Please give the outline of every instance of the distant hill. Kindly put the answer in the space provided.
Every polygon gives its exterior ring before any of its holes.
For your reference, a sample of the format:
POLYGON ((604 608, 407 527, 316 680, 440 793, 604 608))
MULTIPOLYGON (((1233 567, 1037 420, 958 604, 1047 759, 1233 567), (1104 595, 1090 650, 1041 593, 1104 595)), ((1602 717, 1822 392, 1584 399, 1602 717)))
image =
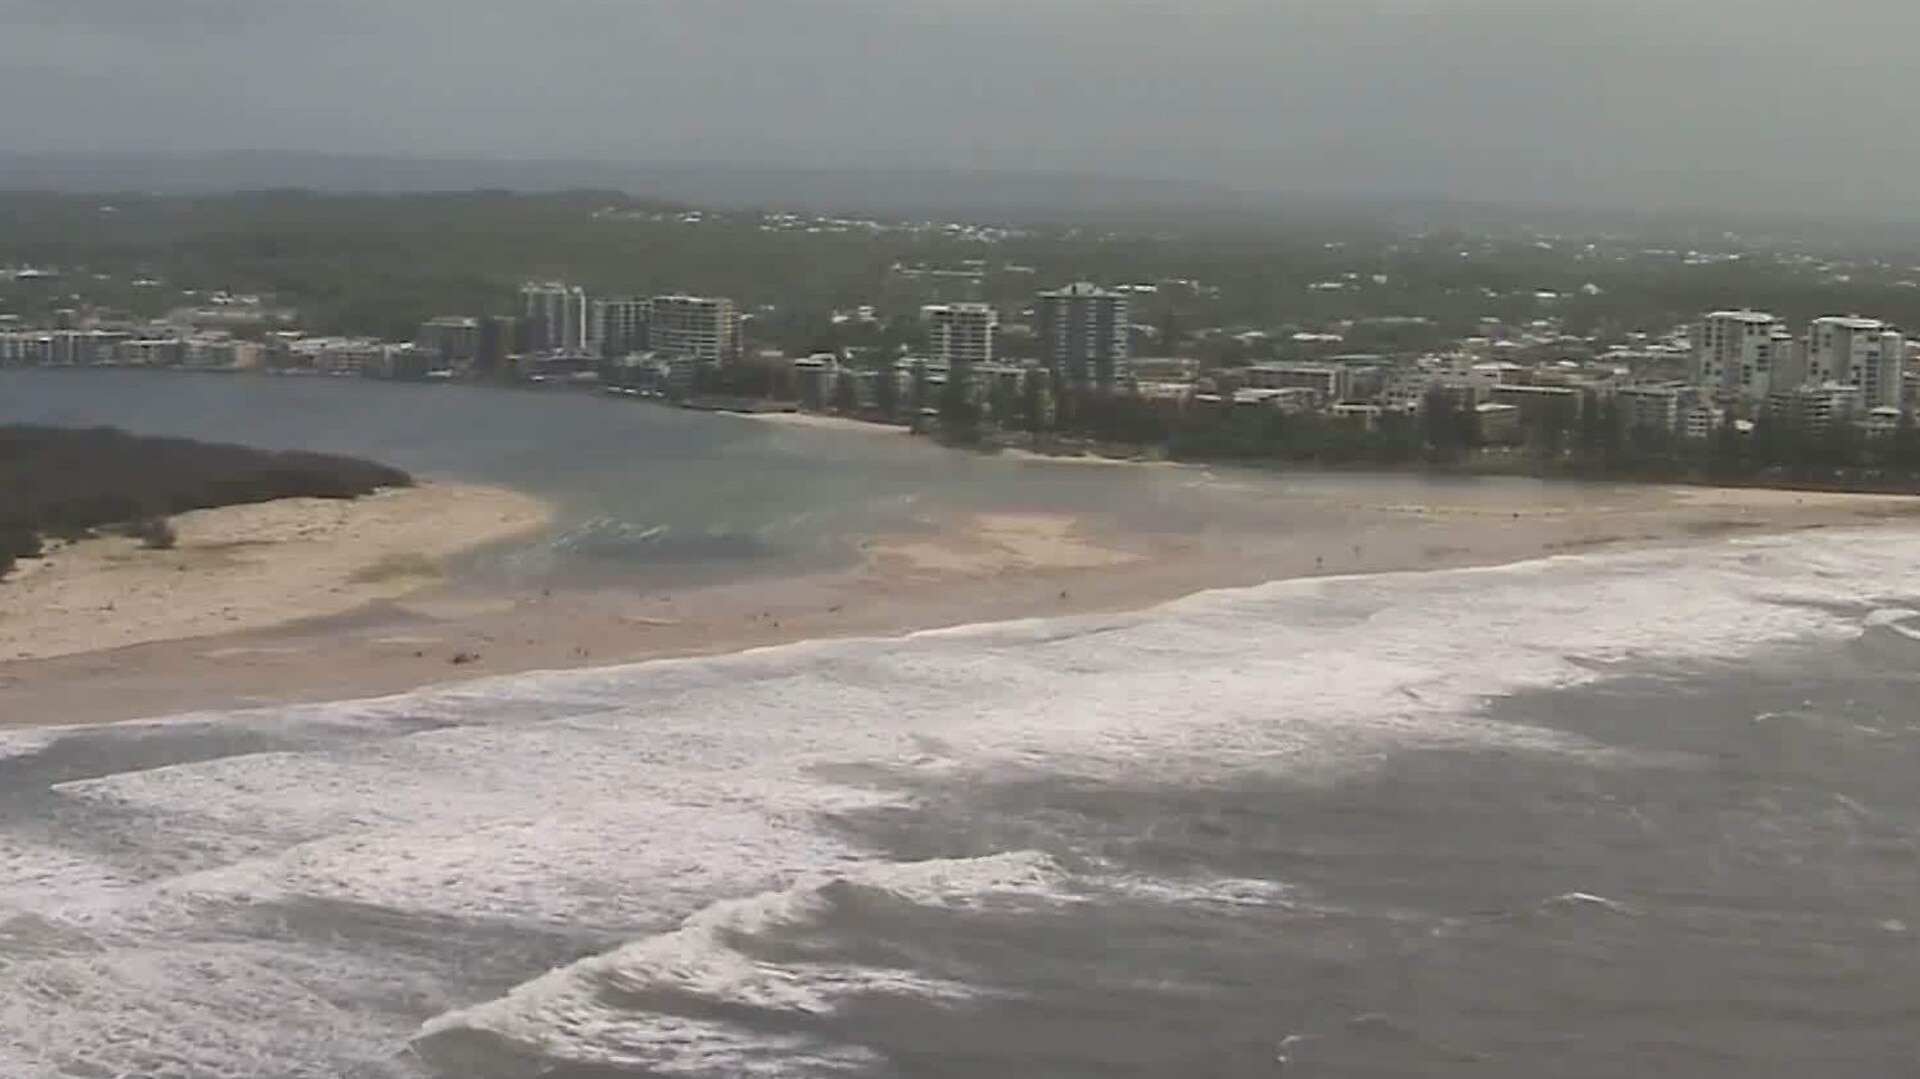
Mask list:
POLYGON ((619 192, 647 201, 724 209, 774 209, 901 218, 954 218, 1022 224, 1166 227, 1230 237, 1281 228, 1486 232, 1533 231, 1662 237, 1671 242, 1718 239, 1730 231, 1764 243, 1790 236, 1826 245, 1878 248, 1920 243, 1916 222, 1827 214, 1760 214, 1724 208, 1590 207, 1546 202, 1500 203, 1409 193, 1252 192, 1196 181, 1053 172, 1019 172, 871 166, 826 167, 724 162, 621 162, 561 159, 526 161, 275 152, 240 152, 181 156, 24 154, 0 150, 0 193, 208 195, 300 190, 323 194, 410 195, 481 191, 525 193, 619 192))
POLYGON ((327 193, 412 193, 483 189, 542 192, 588 189, 622 191, 641 197, 710 206, 906 214, 982 214, 1005 220, 1173 213, 1243 213, 1257 211, 1261 200, 1226 188, 1194 182, 1056 173, 979 172, 929 168, 839 167, 712 163, 631 163, 570 160, 534 161, 430 159, 283 153, 241 153, 201 156, 44 156, 0 152, 0 191, 198 195, 273 189, 304 189, 327 193))

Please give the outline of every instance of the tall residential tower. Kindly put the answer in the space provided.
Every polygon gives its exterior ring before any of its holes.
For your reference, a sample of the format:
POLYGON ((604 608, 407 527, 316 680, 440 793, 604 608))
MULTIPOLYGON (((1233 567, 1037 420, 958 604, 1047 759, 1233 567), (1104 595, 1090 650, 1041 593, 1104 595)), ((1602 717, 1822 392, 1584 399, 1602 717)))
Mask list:
POLYGON ((587 349, 590 338, 590 304, 585 291, 577 286, 549 282, 524 284, 520 290, 521 316, 529 326, 530 348, 537 352, 565 351, 582 352, 587 349))
POLYGON ((1795 343, 1781 320, 1770 314, 1746 310, 1710 312, 1694 329, 1694 381, 1704 392, 1719 397, 1755 401, 1765 399, 1778 382, 1782 386, 1798 384, 1795 343))
POLYGON ((1903 335, 1879 320, 1851 317, 1828 317, 1813 320, 1804 339, 1805 382, 1817 385, 1835 383, 1860 389, 1865 408, 1900 407, 1906 343, 1903 335))
POLYGON ((1083 282, 1039 295, 1036 307, 1036 330, 1045 366, 1072 388, 1110 390, 1129 357, 1131 326, 1128 296, 1083 282))

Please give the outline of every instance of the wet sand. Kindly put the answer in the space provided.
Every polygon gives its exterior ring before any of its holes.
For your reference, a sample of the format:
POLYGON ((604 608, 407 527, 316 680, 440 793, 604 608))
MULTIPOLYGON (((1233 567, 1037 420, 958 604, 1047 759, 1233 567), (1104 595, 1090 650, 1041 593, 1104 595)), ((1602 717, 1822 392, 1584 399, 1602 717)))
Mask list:
MULTIPOLYGON (((924 531, 868 538, 857 566, 841 572, 668 591, 625 590, 496 592, 420 588, 422 581, 369 583, 375 603, 328 591, 324 611, 288 605, 298 621, 209 636, 161 640, 148 623, 145 643, 0 663, 0 723, 85 723, 152 717, 196 710, 375 696, 474 677, 736 651, 814 638, 893 635, 972 623, 1141 609, 1197 592, 1291 578, 1477 566, 1635 546, 1722 542, 1731 536, 1815 528, 1895 526, 1920 518, 1920 499, 1685 488, 1588 489, 1571 486, 1522 500, 1474 489, 1394 503, 1332 493, 1313 496, 1336 525, 1283 535, 1239 531, 1152 535, 1116 530, 1101 520, 1046 513, 994 513, 925 521, 924 531)), ((116 639, 107 628, 118 612, 100 612, 103 642, 116 639)))

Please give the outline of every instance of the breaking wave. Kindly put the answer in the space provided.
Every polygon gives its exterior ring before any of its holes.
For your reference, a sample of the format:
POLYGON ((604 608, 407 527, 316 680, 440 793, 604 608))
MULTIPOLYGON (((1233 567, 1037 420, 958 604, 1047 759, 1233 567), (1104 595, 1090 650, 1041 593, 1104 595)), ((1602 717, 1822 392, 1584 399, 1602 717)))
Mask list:
POLYGON ((816 642, 731 656, 499 678, 370 701, 301 706, 0 739, 0 924, 30 929, 32 942, 0 962, 0 1074, 419 1076, 407 1047, 478 1073, 486 1051, 639 1062, 654 1070, 715 1074, 833 1072, 871 1062, 866 1050, 825 1040, 808 1022, 867 995, 963 996, 969 988, 903 970, 759 958, 754 943, 802 932, 835 904, 866 895, 923 905, 1073 901, 1103 889, 1145 901, 1285 904, 1284 882, 1111 880, 1075 862, 1070 837, 957 860, 891 865, 834 821, 859 812, 911 806, 921 787, 1011 776, 1201 784, 1253 773, 1335 784, 1411 748, 1487 747, 1608 762, 1613 751, 1543 728, 1489 719, 1484 704, 1512 693, 1592 683, 1618 673, 1744 660, 1770 648, 1908 636, 1920 543, 1894 532, 1741 540, 1708 548, 1567 557, 1503 568, 1299 581, 1207 594, 1137 614, 967 627, 899 639, 816 642), (544 942, 476 982, 477 945, 431 952, 436 932, 467 940, 544 942), (414 951, 403 976, 390 950, 393 934, 414 951), (319 905, 337 920, 309 925, 295 916, 319 905), (740 1009, 781 1022, 741 1025, 740 1009), (92 762, 77 779, 59 762, 92 762))

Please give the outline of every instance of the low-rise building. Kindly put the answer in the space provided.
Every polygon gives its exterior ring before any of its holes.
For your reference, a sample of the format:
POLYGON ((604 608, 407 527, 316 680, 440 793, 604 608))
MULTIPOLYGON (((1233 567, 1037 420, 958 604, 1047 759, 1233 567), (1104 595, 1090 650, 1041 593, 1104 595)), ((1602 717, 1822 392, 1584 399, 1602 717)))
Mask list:
POLYGON ((1328 413, 1334 418, 1359 425, 1368 431, 1376 429, 1387 410, 1382 405, 1346 402, 1333 405, 1328 413))
POLYGON ((479 319, 463 316, 440 316, 428 320, 422 324, 416 336, 416 342, 422 350, 439 361, 442 367, 471 366, 479 355, 481 340, 481 325, 479 319))
POLYGON ((1619 388, 1614 393, 1622 424, 1627 430, 1655 430, 1674 432, 1681 430, 1683 417, 1697 398, 1697 392, 1684 383, 1630 384, 1619 388))
POLYGON ((1371 354, 1335 358, 1325 363, 1258 363, 1245 368, 1241 375, 1242 385, 1258 389, 1285 388, 1305 388, 1314 390, 1324 403, 1369 401, 1379 396, 1387 384, 1384 369, 1371 354))
POLYGON ((1893 434, 1900 428, 1904 414, 1902 409, 1889 406, 1880 406, 1868 410, 1862 421, 1863 426, 1868 434, 1876 436, 1885 436, 1893 434))
POLYGON ((1518 405, 1495 403, 1490 401, 1475 406, 1479 439, 1483 445, 1503 446, 1516 445, 1524 440, 1523 411, 1518 405))
POLYGON ((1787 418, 1807 428, 1822 429, 1835 422, 1850 422, 1865 413, 1864 393, 1860 387, 1834 382, 1803 386, 1770 394, 1767 404, 1768 415, 1787 418))
POLYGON ((1262 407, 1294 413, 1316 411, 1324 404, 1318 391, 1310 387, 1252 387, 1242 388, 1234 392, 1232 400, 1235 405, 1250 407, 1262 407))
POLYGON ((1486 375, 1453 369, 1434 371, 1425 370, 1406 373, 1388 382, 1380 397, 1381 403, 1391 409, 1417 413, 1430 395, 1440 394, 1466 408, 1485 402, 1497 381, 1486 375))
POLYGON ((1680 421, 1680 430, 1686 438, 1696 440, 1709 438, 1726 423, 1725 411, 1702 404, 1697 404, 1684 411, 1680 421))
POLYGON ((1492 387, 1488 392, 1488 400, 1493 403, 1511 405, 1519 409, 1523 422, 1532 423, 1556 418, 1568 424, 1578 419, 1584 398, 1581 391, 1570 387, 1537 385, 1522 383, 1504 382, 1492 387))

